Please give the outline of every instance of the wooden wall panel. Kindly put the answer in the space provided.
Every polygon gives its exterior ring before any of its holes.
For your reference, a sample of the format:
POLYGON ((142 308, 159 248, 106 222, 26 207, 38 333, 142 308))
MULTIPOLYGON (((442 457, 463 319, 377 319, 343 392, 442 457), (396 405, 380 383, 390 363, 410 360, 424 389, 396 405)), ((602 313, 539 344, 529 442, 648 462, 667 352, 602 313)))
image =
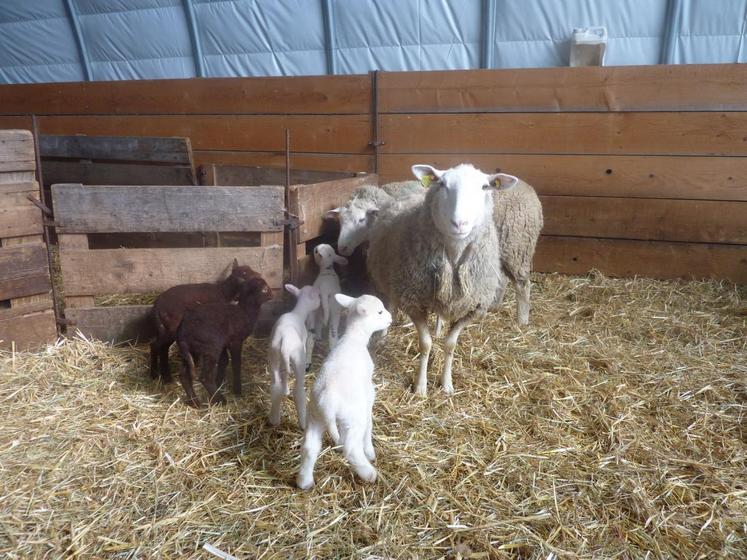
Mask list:
MULTIPOLYGON (((291 158, 291 165, 292 169, 320 171, 361 172, 373 173, 374 165, 373 156, 364 154, 343 154, 299 153, 293 152, 291 158)), ((225 165, 249 165, 279 168, 285 168, 285 153, 281 151, 223 151, 195 150, 194 155, 196 165, 214 164, 225 165)))
POLYGON ((714 155, 747 156, 747 112, 698 112, 668 113, 562 113, 460 114, 382 115, 380 121, 383 153, 418 154, 441 153, 625 154, 688 155, 714 155))
POLYGON ((45 246, 40 243, 34 243, 0 248, 0 300, 16 298, 47 292, 51 288, 46 250, 45 246))
POLYGON ((699 243, 681 243, 542 236, 539 241, 534 260, 534 270, 541 272, 558 272, 566 274, 584 274, 593 268, 607 275, 621 277, 641 276, 664 279, 677 278, 707 278, 724 279, 740 284, 747 284, 747 247, 734 245, 719 245, 699 243))
POLYGON ((364 114, 370 111, 370 83, 367 75, 321 76, 187 79, 5 85, 0 88, 0 114, 130 114, 135 115, 158 114, 364 114))
MULTIPOLYGON (((95 136, 177 136, 190 138, 193 148, 200 150, 229 150, 280 151, 285 149, 285 128, 291 129, 292 150, 301 152, 344 153, 367 153, 371 126, 368 115, 189 115, 121 116, 104 115, 100 116, 39 116, 40 133, 57 135, 84 134, 95 136)), ((1 126, 7 117, 0 117, 1 126)))
POLYGON ((380 112, 387 113, 509 112, 642 111, 747 111, 747 67, 739 64, 708 64, 569 68, 548 68, 418 72, 384 72, 379 77, 380 112))
POLYGON ((426 163, 443 169, 468 161, 488 174, 500 170, 520 177, 533 186, 539 194, 552 195, 597 196, 747 201, 747 157, 659 156, 565 155, 539 154, 526 155, 508 154, 468 154, 464 155, 432 154, 402 155, 398 154, 381 155, 381 163, 387 172, 381 178, 382 183, 412 178, 410 167, 416 163, 426 163))
POLYGON ((6 319, 0 318, 0 349, 9 350, 14 347, 19 351, 31 351, 54 341, 57 335, 54 311, 49 310, 18 317, 6 319))
POLYGON ((599 197, 541 196, 545 221, 543 233, 547 235, 652 240, 747 244, 747 202, 599 197))

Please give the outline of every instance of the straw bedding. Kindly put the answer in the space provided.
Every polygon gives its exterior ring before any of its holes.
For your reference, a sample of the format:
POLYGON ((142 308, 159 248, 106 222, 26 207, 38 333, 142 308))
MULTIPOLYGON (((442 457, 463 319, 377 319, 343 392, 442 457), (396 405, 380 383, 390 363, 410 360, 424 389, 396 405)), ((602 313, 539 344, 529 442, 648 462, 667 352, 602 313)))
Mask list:
MULTIPOLYGON (((744 289, 713 282, 668 282, 536 275, 532 326, 516 327, 512 304, 464 331, 455 364, 455 395, 449 399, 431 384, 427 400, 414 397, 406 386, 417 362, 417 339, 412 326, 398 325, 375 351, 377 397, 374 429, 380 479, 374 486, 357 484, 338 451, 326 447, 316 467, 317 487, 307 494, 293 488, 301 439, 289 399, 281 428, 273 430, 264 423, 269 401, 264 339, 246 343, 246 395, 222 407, 195 411, 180 403, 181 387, 163 388, 147 379, 147 348, 116 348, 80 339, 70 340, 39 354, 0 354, 0 397, 3 413, 0 434, 0 553, 8 558, 214 558, 202 545, 211 545, 238 558, 747 558, 747 310, 744 289)), ((439 371, 442 357, 437 351, 431 370, 439 371)))

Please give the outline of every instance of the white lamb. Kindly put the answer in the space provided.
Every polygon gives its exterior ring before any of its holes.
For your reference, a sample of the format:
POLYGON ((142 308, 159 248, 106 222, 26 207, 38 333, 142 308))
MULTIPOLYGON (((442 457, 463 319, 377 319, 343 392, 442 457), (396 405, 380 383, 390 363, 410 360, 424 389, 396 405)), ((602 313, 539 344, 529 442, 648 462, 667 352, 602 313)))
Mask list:
POLYGON ((293 310, 282 315, 277 321, 273 329, 269 350, 269 364, 272 376, 270 424, 278 425, 280 421, 282 399, 288 394, 288 378, 293 370, 295 374, 294 398, 298 416, 299 426, 304 430, 306 423, 306 399, 304 378, 311 356, 306 354, 306 342, 309 337, 306 327, 307 317, 320 307, 320 296, 318 288, 307 286, 300 289, 291 284, 285 284, 286 290, 298 298, 293 310))
POLYGON ((310 360, 313 350, 315 339, 320 341, 324 327, 328 327, 328 340, 330 349, 337 343, 339 332, 340 315, 341 311, 334 298, 335 294, 341 291, 339 276, 334 269, 334 264, 347 265, 347 259, 336 254, 335 250, 329 244, 320 244, 314 248, 313 254, 316 263, 320 270, 313 286, 319 290, 321 298, 321 306, 311 318, 314 337, 307 337, 307 355, 310 360))
POLYGON ((323 433, 327 431, 336 445, 342 444, 345 456, 358 476, 365 481, 373 482, 378 474, 370 462, 376 460, 372 439, 372 409, 375 397, 375 390, 372 379, 375 366, 366 346, 372 334, 385 329, 391 324, 392 318, 379 299, 367 294, 356 299, 339 293, 335 297, 340 305, 348 309, 346 332, 324 362, 311 391, 309 414, 302 451, 302 462, 297 481, 299 488, 308 489, 314 485, 313 469, 321 448, 323 433))

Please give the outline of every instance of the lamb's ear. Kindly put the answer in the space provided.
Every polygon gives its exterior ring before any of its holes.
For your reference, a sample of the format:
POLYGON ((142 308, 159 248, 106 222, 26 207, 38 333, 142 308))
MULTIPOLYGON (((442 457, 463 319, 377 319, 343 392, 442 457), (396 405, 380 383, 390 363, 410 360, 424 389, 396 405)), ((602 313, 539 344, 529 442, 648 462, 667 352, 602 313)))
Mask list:
POLYGON ((237 258, 235 258, 233 259, 232 268, 232 272, 236 270, 239 266, 237 258))
POLYGON ((348 259, 339 255, 335 254, 333 258, 334 262, 337 264, 344 266, 348 264, 348 259))
POLYGON ((520 180, 515 176, 503 173, 498 173, 488 176, 488 181, 491 186, 497 189, 501 189, 502 190, 511 188, 515 186, 520 180))
POLYGON ((334 296, 338 304, 345 308, 349 308, 354 302, 355 298, 339 293, 334 296))
POLYGON ((297 297, 299 297, 298 296, 300 292, 299 288, 298 288, 292 284, 289 283, 284 286, 286 290, 287 291, 293 295, 297 297))
POLYGON ((440 180, 444 172, 429 165, 417 164, 411 167, 412 172, 417 179, 427 188, 432 182, 440 180))
POLYGON ((325 219, 335 220, 339 220, 341 209, 342 208, 338 207, 327 211, 324 216, 325 219))

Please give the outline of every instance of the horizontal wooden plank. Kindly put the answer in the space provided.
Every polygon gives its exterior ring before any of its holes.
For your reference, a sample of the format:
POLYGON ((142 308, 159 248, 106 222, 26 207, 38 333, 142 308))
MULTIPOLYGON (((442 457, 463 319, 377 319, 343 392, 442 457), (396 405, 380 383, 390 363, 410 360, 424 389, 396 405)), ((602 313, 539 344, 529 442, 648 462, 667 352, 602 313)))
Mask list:
POLYGON ((14 130, 0 130, 0 172, 27 171, 32 171, 36 168, 33 136, 29 130, 24 130, 16 129, 14 130))
POLYGON ((95 136, 127 135, 132 136, 174 136, 190 138, 193 149, 276 151, 285 149, 285 129, 289 129, 291 134, 291 150, 303 152, 344 153, 369 153, 370 127, 369 115, 189 115, 121 116, 103 115, 99 116, 43 116, 38 118, 40 131, 45 134, 85 134, 95 136))
MULTIPOLYGON (((291 155, 291 169, 348 172, 374 172, 374 159, 372 155, 360 154, 328 154, 300 153, 293 151, 291 155)), ((194 156, 196 165, 212 164, 237 165, 248 165, 279 168, 285 168, 285 151, 224 151, 194 150, 194 156)))
POLYGON ((349 199, 353 191, 363 185, 376 185, 378 181, 378 176, 374 174, 364 176, 304 185, 292 185, 289 194, 289 211, 301 219, 302 223, 297 229, 293 230, 295 243, 300 243, 319 236, 323 234, 325 225, 324 215, 328 210, 342 205, 349 199))
POLYGON ((9 308, 4 307, 0 308, 0 320, 4 320, 30 314, 53 309, 54 304, 51 292, 6 300, 3 301, 11 303, 9 308))
POLYGON ((44 160, 42 164, 43 177, 45 184, 50 185, 57 183, 76 183, 100 185, 193 185, 192 167, 184 166, 107 163, 96 162, 90 163, 56 161, 44 160))
POLYGON ((609 276, 626 277, 640 276, 663 279, 678 278, 708 278, 723 279, 740 284, 747 284, 747 246, 620 240, 541 236, 534 259, 534 270, 541 272, 558 272, 566 274, 584 274, 594 268, 609 276))
MULTIPOLYGON (((68 328, 68 336, 78 331, 87 337, 115 344, 124 343, 144 343, 150 340, 154 335, 154 329, 149 317, 151 306, 147 305, 126 305, 128 306, 96 307, 66 309, 65 317, 71 324, 68 328)), ((269 335, 276 319, 283 312, 287 310, 288 305, 280 300, 271 300, 263 305, 255 327, 254 337, 265 337, 269 335)))
POLYGON ((387 113, 449 112, 606 111, 716 111, 747 110, 747 98, 743 95, 747 87, 747 68, 739 64, 707 64, 703 65, 677 65, 511 69, 381 73, 378 79, 380 110, 387 113))
POLYGON ((0 85, 0 96, 3 100, 0 111, 5 114, 20 114, 24 113, 51 114, 235 114, 344 114, 367 113, 370 108, 370 78, 366 75, 334 76, 267 77, 151 80, 0 85))
POLYGON ((22 194, 24 198, 28 194, 35 195, 35 198, 39 199, 39 189, 38 184, 34 181, 25 181, 23 182, 0 184, 0 206, 7 202, 6 196, 13 196, 15 200, 15 195, 22 194))
POLYGON ((102 186, 63 184, 52 186, 56 220, 59 232, 76 233, 206 231, 277 231, 282 229, 284 189, 280 187, 209 187, 177 186, 102 186))
POLYGON ((34 171, 12 171, 8 172, 0 172, 0 185, 21 183, 25 183, 34 181, 36 172, 34 171))
POLYGON ((21 245, 34 244, 44 244, 44 238, 42 232, 37 234, 14 237, 4 238, 0 238, 0 247, 8 247, 21 245))
POLYGON ((543 233, 548 235, 652 240, 747 244, 747 202, 656 199, 646 199, 599 197, 541 196, 544 215, 543 233))
POLYGON ((410 167, 416 163, 426 163, 444 169, 466 161, 490 174, 497 169, 520 177, 533 186, 539 194, 554 195, 603 196, 747 201, 747 157, 661 156, 561 155, 472 154, 460 155, 441 154, 413 155, 385 154, 380 159, 382 183, 412 178, 410 167))
POLYGON ((57 337, 55 318, 53 311, 49 310, 20 317, 15 317, 5 320, 0 319, 0 349, 10 350, 15 342, 15 349, 19 351, 29 351, 36 350, 45 345, 54 343, 57 337))
POLYGON ((280 288, 282 284, 282 246, 276 245, 267 247, 193 248, 163 249, 118 249, 78 250, 61 247, 60 258, 65 296, 102 295, 117 293, 144 293, 164 290, 179 284, 198 282, 218 281, 227 274, 235 257, 240 264, 247 265, 261 274, 272 288, 280 288))
POLYGON ((441 153, 463 154, 486 153, 598 154, 703 155, 746 156, 747 152, 747 112, 690 112, 686 113, 576 113, 462 114, 384 115, 380 117, 382 138, 386 142, 381 148, 383 153, 418 154, 441 153))
POLYGON ((23 297, 47 292, 51 288, 46 250, 46 246, 42 244, 27 244, 0 248, 0 300, 23 297))
MULTIPOLYGON (((246 185, 285 185, 286 179, 286 170, 282 168, 277 168, 254 166, 226 165, 208 164, 200 169, 204 174, 204 185, 235 185, 239 186, 246 185)), ((307 184, 350 177, 355 175, 349 172, 290 169, 290 184, 307 184)))
POLYGON ((167 163, 183 165, 191 165, 191 148, 189 138, 171 137, 108 136, 58 135, 41 134, 39 140, 39 149, 41 158, 60 158, 94 160, 167 163))

